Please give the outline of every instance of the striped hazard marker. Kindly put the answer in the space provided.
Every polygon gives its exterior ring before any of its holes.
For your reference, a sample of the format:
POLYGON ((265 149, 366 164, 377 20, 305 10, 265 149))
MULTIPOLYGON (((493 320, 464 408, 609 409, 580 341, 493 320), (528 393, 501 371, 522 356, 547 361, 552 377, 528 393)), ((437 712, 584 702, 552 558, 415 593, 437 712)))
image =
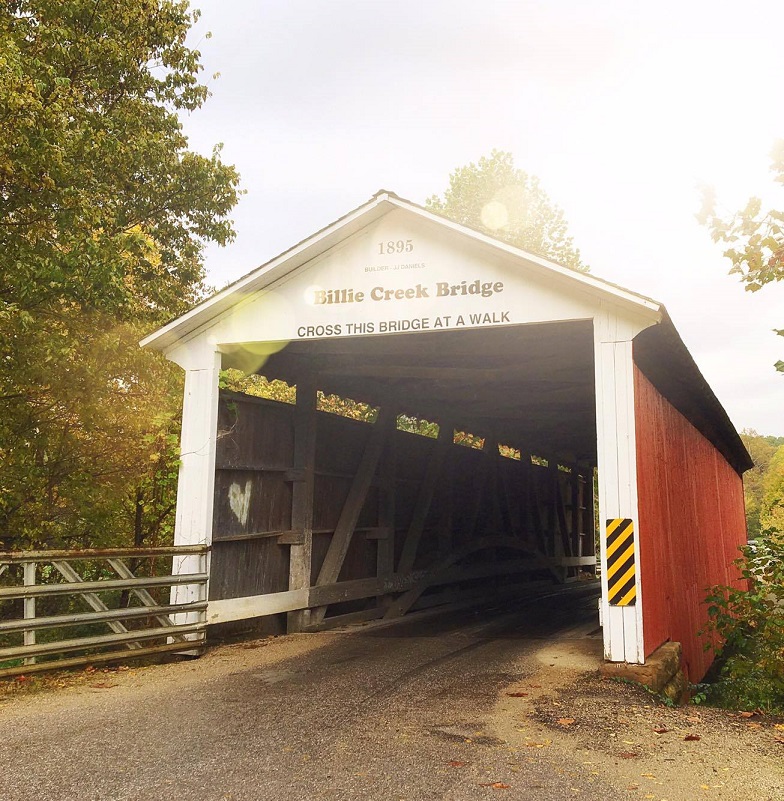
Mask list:
POLYGON ((610 606, 631 606, 636 604, 636 571, 634 537, 634 524, 632 519, 624 518, 607 520, 606 534, 608 596, 610 606))

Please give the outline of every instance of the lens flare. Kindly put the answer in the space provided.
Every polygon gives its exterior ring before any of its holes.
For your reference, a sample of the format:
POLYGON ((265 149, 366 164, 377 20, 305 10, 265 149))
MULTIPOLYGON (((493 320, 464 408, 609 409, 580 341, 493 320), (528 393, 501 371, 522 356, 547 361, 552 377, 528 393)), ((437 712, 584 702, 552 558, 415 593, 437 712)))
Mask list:
POLYGON ((484 226, 492 230, 497 230, 502 228, 508 224, 509 219, 509 215, 507 207, 504 203, 496 200, 492 200, 483 207, 481 211, 481 221, 484 226))

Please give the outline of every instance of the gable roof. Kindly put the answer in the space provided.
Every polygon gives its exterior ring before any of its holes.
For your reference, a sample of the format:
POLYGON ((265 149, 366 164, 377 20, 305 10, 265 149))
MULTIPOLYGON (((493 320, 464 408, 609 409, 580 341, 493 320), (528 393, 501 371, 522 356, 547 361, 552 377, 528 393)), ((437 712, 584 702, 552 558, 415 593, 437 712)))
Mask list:
POLYGON ((496 239, 480 231, 451 220, 386 190, 379 190, 371 199, 209 297, 189 311, 146 337, 140 342, 140 346, 165 351, 216 322, 238 303, 298 269, 390 212, 399 209, 470 240, 488 251, 524 262, 527 268, 572 284, 597 298, 642 315, 657 324, 645 329, 634 340, 635 362, 667 400, 719 450, 740 475, 754 465, 729 417, 698 368, 674 326, 663 304, 643 295, 592 275, 569 268, 496 239))
POLYGON ((147 336, 140 342, 140 346, 165 351, 181 340, 228 312, 239 300, 263 289, 277 280, 296 270, 342 241, 395 209, 402 209, 417 217, 428 221, 469 239, 490 250, 525 261, 529 267, 570 281, 597 296, 657 318, 663 312, 663 306, 655 300, 589 274, 569 268, 496 239, 470 227, 455 222, 386 190, 380 190, 368 201, 222 289, 200 303, 188 312, 147 336))

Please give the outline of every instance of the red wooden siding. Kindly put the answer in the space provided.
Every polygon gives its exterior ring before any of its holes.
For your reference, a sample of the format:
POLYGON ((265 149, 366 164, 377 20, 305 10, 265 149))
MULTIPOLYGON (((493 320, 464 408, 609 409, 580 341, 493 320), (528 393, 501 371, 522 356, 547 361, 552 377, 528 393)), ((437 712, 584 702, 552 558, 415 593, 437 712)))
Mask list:
POLYGON ((704 639, 696 635, 708 616, 703 600, 708 586, 736 581, 738 577, 732 562, 738 555, 738 547, 747 541, 742 479, 710 442, 670 404, 635 365, 635 405, 639 510, 640 568, 645 653, 646 657, 667 640, 682 642, 684 669, 692 683, 701 680, 714 657, 704 650, 704 639))

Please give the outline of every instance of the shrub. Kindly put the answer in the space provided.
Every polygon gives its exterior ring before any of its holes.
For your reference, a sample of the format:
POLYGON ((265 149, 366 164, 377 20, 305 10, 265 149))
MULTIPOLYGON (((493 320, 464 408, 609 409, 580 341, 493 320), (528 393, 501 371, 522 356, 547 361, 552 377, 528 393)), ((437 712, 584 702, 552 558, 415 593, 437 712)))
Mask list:
POLYGON ((722 706, 747 709, 760 709, 769 713, 784 713, 784 532, 768 529, 742 550, 744 555, 736 562, 745 581, 743 587, 714 586, 707 597, 709 621, 702 633, 711 638, 710 648, 718 641, 715 679, 708 688, 707 699, 722 706))

